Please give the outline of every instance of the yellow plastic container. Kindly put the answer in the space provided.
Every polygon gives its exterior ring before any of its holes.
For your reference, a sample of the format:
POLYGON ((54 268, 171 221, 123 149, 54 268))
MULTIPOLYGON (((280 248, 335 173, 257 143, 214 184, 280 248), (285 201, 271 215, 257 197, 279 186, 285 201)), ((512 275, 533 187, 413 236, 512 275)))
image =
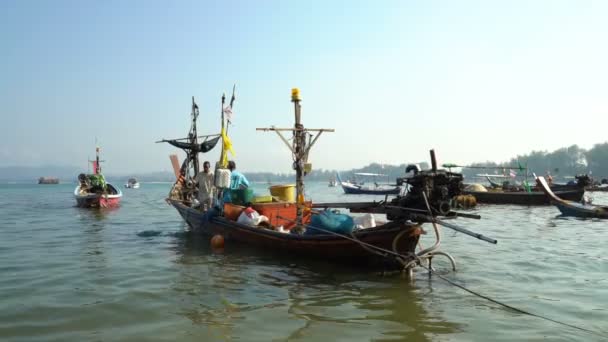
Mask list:
POLYGON ((295 195, 296 185, 294 184, 288 184, 284 185, 276 185, 269 187, 270 192, 272 196, 278 197, 281 201, 290 202, 295 202, 295 195))
POLYGON ((252 203, 266 203, 271 202, 273 201, 273 197, 270 195, 265 195, 263 196, 257 196, 253 198, 252 203))

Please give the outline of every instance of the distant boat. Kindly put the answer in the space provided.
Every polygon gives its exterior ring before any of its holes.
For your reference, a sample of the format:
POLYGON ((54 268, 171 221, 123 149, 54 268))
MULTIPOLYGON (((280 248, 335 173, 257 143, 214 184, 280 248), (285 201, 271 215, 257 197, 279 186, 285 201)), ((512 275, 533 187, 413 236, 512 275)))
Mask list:
MULTIPOLYGON (((347 194, 361 194, 384 195, 398 195, 401 191, 401 187, 397 186, 391 187, 382 186, 375 182, 372 182, 373 186, 368 186, 361 182, 357 183, 356 181, 344 181, 343 182, 338 172, 337 177, 339 183, 342 187, 346 195, 347 194)), ((355 173, 355 175, 360 176, 376 177, 381 176, 385 176, 380 174, 366 173, 355 173)))
POLYGON ((550 188, 544 177, 538 177, 537 182, 546 195, 550 200, 551 204, 555 205, 564 216, 586 217, 595 218, 608 218, 608 206, 594 205, 565 200, 557 196, 550 188))
POLYGON ((140 185, 136 178, 129 178, 127 182, 124 186, 125 186, 125 188, 137 189, 141 186, 140 185))
POLYGON ((40 177, 38 180, 38 184, 59 184, 59 179, 55 177, 40 177))
POLYGON ((78 177, 78 184, 74 191, 74 196, 79 207, 90 208, 101 208, 114 207, 118 206, 122 197, 122 191, 111 184, 106 182, 101 170, 99 155, 100 147, 96 147, 96 160, 92 161, 93 165, 93 174, 87 174, 81 173, 78 177))
POLYGON ((335 178, 333 177, 329 179, 328 187, 335 187, 337 186, 337 182, 335 178))

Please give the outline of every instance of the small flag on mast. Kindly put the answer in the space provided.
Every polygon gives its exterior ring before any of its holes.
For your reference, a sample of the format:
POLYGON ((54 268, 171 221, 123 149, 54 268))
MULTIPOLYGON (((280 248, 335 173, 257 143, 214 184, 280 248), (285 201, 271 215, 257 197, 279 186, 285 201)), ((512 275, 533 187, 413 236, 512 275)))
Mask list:
POLYGON ((228 105, 223 108, 223 112, 226 118, 229 122, 233 122, 232 121, 233 112, 232 109, 230 105, 228 105))

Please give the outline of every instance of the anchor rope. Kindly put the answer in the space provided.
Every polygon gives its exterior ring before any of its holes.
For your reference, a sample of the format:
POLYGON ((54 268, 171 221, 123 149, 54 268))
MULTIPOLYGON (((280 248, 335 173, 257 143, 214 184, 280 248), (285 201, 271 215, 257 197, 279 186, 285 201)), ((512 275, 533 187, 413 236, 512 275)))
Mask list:
POLYGON ((530 312, 513 306, 502 302, 467 288, 464 286, 453 281, 448 278, 441 275, 431 268, 427 267, 420 263, 419 265, 423 268, 427 270, 432 274, 438 277, 446 282, 451 285, 459 288, 473 295, 481 298, 519 313, 535 317, 561 325, 575 329, 598 336, 604 337, 608 337, 608 335, 604 334, 585 328, 572 324, 564 322, 541 315, 530 312))
MULTIPOLYGON (((579 326, 554 319, 538 314, 533 313, 513 306, 492 298, 470 289, 447 278, 438 273, 431 268, 423 265, 422 260, 423 256, 413 254, 409 256, 358 240, 357 238, 353 238, 321 228, 309 225, 306 228, 312 228, 333 235, 347 239, 360 244, 366 249, 365 247, 377 250, 376 254, 383 255, 378 252, 383 252, 387 255, 393 255, 401 263, 401 258, 409 258, 414 259, 405 265, 404 269, 412 266, 416 264, 428 271, 435 276, 451 285, 459 288, 473 295, 518 313, 534 317, 591 334, 602 337, 608 337, 608 335, 601 333, 579 326)), ((286 220, 290 220, 289 218, 279 217, 286 220)))

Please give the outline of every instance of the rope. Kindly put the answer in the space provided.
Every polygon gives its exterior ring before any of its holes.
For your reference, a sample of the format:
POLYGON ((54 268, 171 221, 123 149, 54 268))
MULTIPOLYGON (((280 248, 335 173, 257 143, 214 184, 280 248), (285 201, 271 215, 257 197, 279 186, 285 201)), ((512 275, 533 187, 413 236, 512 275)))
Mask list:
MULTIPOLYGON (((581 331, 598 336, 604 337, 608 337, 608 336, 598 332, 571 324, 560 321, 524 310, 515 307, 469 289, 447 278, 436 272, 431 268, 424 266, 421 261, 421 257, 417 255, 413 255, 409 257, 413 259, 406 266, 406 268, 416 264, 420 266, 449 284, 459 288, 473 295, 509 309, 518 313, 538 318, 581 331)), ((355 238, 351 238, 347 236, 327 230, 309 225, 307 228, 311 228, 344 238, 361 244, 362 246, 366 246, 396 257, 399 262, 401 258, 407 258, 408 256, 373 245, 361 241, 355 238)), ((288 220, 288 218, 282 218, 288 220)))
POLYGON ((449 284, 459 288, 473 295, 481 298, 514 311, 518 313, 535 317, 561 325, 575 329, 598 336, 604 337, 608 337, 608 336, 598 332, 571 324, 560 321, 544 316, 537 314, 521 309, 515 307, 484 295, 477 292, 469 289, 464 286, 457 283, 447 278, 436 272, 432 269, 427 267, 420 263, 420 266, 449 284))

